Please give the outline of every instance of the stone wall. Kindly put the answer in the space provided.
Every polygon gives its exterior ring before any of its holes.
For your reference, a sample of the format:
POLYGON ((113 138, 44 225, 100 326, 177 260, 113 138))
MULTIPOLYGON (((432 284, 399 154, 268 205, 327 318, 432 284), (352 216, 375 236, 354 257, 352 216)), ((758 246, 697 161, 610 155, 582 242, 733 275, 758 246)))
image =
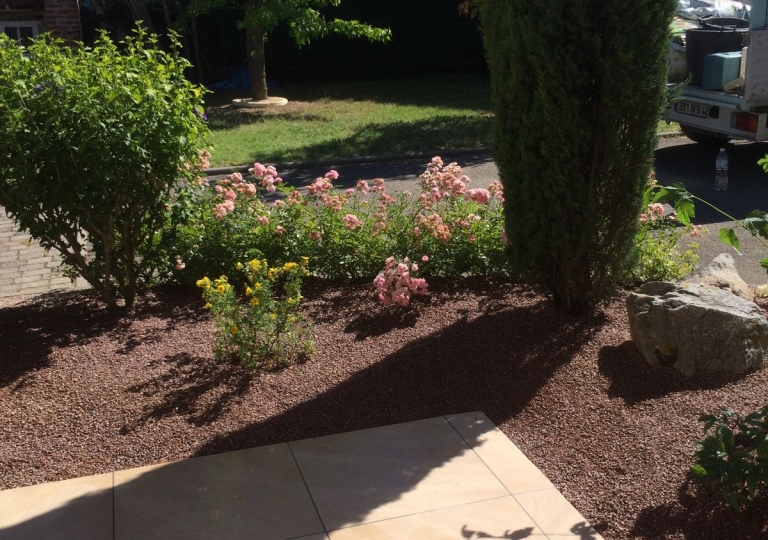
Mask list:
POLYGON ((0 297, 35 294, 64 289, 69 290, 88 287, 87 283, 79 277, 75 282, 57 272, 61 260, 58 254, 44 249, 27 234, 18 232, 16 225, 6 214, 4 210, 0 207, 0 297))

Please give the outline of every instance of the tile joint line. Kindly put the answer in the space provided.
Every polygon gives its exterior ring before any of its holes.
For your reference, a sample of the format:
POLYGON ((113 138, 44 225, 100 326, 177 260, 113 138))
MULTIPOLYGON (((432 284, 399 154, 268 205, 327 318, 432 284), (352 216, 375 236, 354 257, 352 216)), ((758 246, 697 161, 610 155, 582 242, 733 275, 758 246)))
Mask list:
MULTIPOLYGON (((448 419, 444 414, 443 418, 459 436, 471 450, 486 467, 513 499, 520 507, 542 533, 546 535, 544 530, 515 496, 496 474, 493 470, 482 458, 475 450, 473 446, 471 445, 448 419)), ((488 420, 494 429, 498 430, 498 428, 489 418, 488 420)), ((527 456, 523 453, 523 454, 527 460, 527 456)), ((483 412, 482 414, 487 418, 487 417, 483 412)), ((502 433, 505 438, 507 436, 502 433)))
POLYGON ((294 453, 290 442, 285 443, 288 447, 295 464, 304 484, 306 489, 314 508, 323 528, 323 532, 328 536, 328 529, 320 513, 318 508, 304 475, 300 465, 294 453))

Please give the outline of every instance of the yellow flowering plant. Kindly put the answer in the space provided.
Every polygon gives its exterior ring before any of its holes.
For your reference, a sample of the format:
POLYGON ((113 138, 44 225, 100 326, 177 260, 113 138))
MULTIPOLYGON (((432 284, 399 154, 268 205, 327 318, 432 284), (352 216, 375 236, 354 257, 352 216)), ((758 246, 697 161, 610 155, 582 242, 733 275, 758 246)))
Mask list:
POLYGON ((217 358, 229 358, 236 359, 249 369, 279 366, 295 361, 312 353, 313 345, 309 323, 300 313, 302 279, 309 274, 307 257, 302 257, 299 262, 288 262, 280 266, 270 267, 266 259, 252 259, 245 264, 239 263, 236 268, 246 275, 246 283, 243 299, 239 298, 225 275, 213 280, 206 276, 196 283, 203 291, 203 296, 217 325, 214 352, 217 358))

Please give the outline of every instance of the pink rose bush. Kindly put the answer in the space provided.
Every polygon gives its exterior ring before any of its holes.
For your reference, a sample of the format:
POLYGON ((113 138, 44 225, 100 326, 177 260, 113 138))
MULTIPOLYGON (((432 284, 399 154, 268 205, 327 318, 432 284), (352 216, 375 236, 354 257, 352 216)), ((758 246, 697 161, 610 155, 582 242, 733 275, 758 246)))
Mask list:
MULTIPOLYGON (((208 207, 201 222, 185 231, 187 248, 177 250, 186 265, 185 272, 191 276, 231 274, 234 262, 255 257, 278 261, 293 260, 300 256, 310 256, 314 262, 313 273, 319 277, 371 279, 380 272, 382 262, 393 253, 414 259, 429 257, 429 273, 440 276, 507 274, 502 235, 502 215, 503 189, 498 182, 484 188, 473 188, 470 179, 456 163, 445 164, 436 156, 419 178, 419 192, 390 191, 388 183, 379 178, 357 180, 350 187, 334 185, 342 179, 337 171, 330 170, 303 188, 287 186, 274 167, 256 163, 245 173, 234 173, 206 188, 201 185, 199 195, 203 208, 208 207)), ((402 304, 408 296, 400 288, 396 294, 386 296, 392 304, 402 304)), ((410 294, 422 293, 426 288, 414 277, 417 289, 406 287, 410 294)), ((414 275, 409 266, 408 279, 414 275)))
MULTIPOLYGON (((471 180, 457 163, 445 164, 440 157, 434 157, 418 178, 419 192, 395 191, 382 178, 360 179, 340 187, 341 177, 337 171, 329 171, 304 187, 287 186, 274 167, 255 163, 248 174, 234 173, 208 187, 201 181, 198 189, 203 218, 199 223, 182 231, 184 242, 171 252, 177 254, 174 276, 230 275, 235 261, 267 258, 278 263, 309 255, 313 261, 313 275, 320 277, 341 279, 360 278, 374 281, 375 293, 382 303, 406 306, 413 295, 424 294, 428 290, 424 276, 450 276, 509 275, 505 251, 508 242, 502 214, 504 191, 499 181, 484 187, 474 187, 471 180), (415 267, 409 260, 420 261, 415 267)), ((649 198, 640 219, 637 243, 641 262, 636 273, 628 281, 671 278, 690 267, 695 258, 693 249, 680 253, 676 248, 681 229, 679 220, 660 203, 649 198)), ((686 231, 692 236, 700 236, 706 230, 693 224, 686 231)))
POLYGON ((409 305, 411 296, 427 294, 428 285, 425 279, 410 275, 418 271, 418 266, 406 257, 400 261, 391 256, 385 260, 385 267, 376 277, 373 283, 376 290, 377 297, 385 306, 393 303, 404 307, 409 305))

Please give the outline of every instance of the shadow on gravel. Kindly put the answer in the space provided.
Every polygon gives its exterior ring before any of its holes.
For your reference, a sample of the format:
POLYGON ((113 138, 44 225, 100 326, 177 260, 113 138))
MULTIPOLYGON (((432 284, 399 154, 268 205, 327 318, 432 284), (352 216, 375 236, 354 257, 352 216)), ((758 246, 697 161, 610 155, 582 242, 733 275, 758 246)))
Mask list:
MULTIPOLYGON (((227 434, 214 437, 195 451, 196 457, 211 454, 470 411, 484 411, 497 426, 522 411, 561 366, 565 366, 607 321, 602 315, 572 320, 549 302, 533 296, 514 307, 495 302, 499 297, 492 295, 486 299, 494 309, 478 312, 476 319, 468 316, 427 336, 407 344, 381 360, 351 376, 325 392, 276 415, 227 434)), ((161 360, 171 366, 167 374, 132 387, 130 391, 156 398, 156 405, 147 410, 137 424, 181 411, 201 425, 217 417, 233 400, 246 391, 251 378, 237 369, 186 354, 176 354, 161 360)), ((0 531, 14 538, 42 538, 44 531, 61 530, 60 540, 85 538, 78 529, 91 522, 97 509, 112 517, 112 492, 103 492, 97 496, 77 497, 64 506, 0 531)), ((361 521, 373 510, 401 498, 433 471, 472 449, 464 443, 450 444, 404 470, 395 488, 369 492, 345 505, 345 522, 361 521)), ((136 493, 154 493, 158 497, 157 479, 165 478, 162 468, 151 470, 121 487, 136 493)), ((485 532, 468 524, 456 534, 473 532, 471 537, 521 540, 531 534, 527 529, 485 532)), ((478 446, 492 426, 467 417, 463 430, 471 446, 478 446)), ((572 532, 583 540, 595 539, 593 531, 581 523, 574 525, 572 532)), ((146 527, 150 518, 133 524, 122 521, 120 527, 146 527)), ((237 501, 230 500, 233 512, 250 512, 237 501)), ((156 519, 168 519, 162 503, 156 519)))
POLYGON ((598 356, 598 364, 599 372, 611 381, 607 396, 622 398, 627 404, 632 405, 645 401, 660 398, 672 393, 719 388, 740 378, 736 376, 709 374, 689 377, 685 377, 673 368, 651 368, 643 359, 631 340, 616 346, 606 346, 601 349, 598 356))
MULTIPOLYGON (((226 435, 217 436, 196 451, 197 456, 435 417, 448 413, 481 410, 498 425, 522 411, 558 368, 568 363, 605 321, 601 316, 573 320, 556 310, 549 301, 535 300, 524 306, 485 313, 472 320, 467 317, 431 335, 410 343, 368 368, 353 375, 330 390, 277 415, 226 435), (498 350, 509 352, 507 357, 500 356, 498 350)), ((374 506, 349 509, 349 519, 362 519, 370 510, 403 496, 401 491, 381 495, 374 506)), ((408 485, 415 486, 433 469, 444 465, 443 461, 436 459, 409 472, 408 485)))
POLYGON ((678 491, 678 498, 677 502, 642 509, 639 513, 630 534, 632 538, 652 540, 661 540, 672 537, 690 540, 723 540, 723 531, 728 531, 728 538, 743 540, 759 540, 768 538, 768 497, 764 496, 758 499, 753 507, 737 512, 725 504, 719 496, 711 491, 709 487, 698 482, 692 474, 688 472, 688 477, 678 491), (716 530, 712 532, 711 527, 713 523, 717 524, 716 530))
POLYGON ((419 315, 418 307, 414 307, 410 309, 400 309, 394 308, 391 313, 380 312, 360 315, 354 318, 344 329, 345 332, 350 332, 356 334, 356 340, 361 341, 368 338, 386 334, 396 329, 414 327, 418 321, 419 315))
POLYGON ((153 398, 153 404, 147 406, 141 416, 122 427, 120 432, 124 435, 149 422, 171 416, 185 416, 188 422, 197 426, 202 426, 213 422, 226 412, 234 400, 246 393, 254 375, 237 365, 208 358, 193 356, 187 353, 180 353, 175 355, 168 356, 161 362, 169 365, 168 371, 154 378, 128 388, 127 392, 153 398))
POLYGON ((108 312, 93 291, 79 291, 59 293, 49 293, 35 297, 21 304, 0 310, 0 388, 15 383, 24 385, 24 378, 29 372, 43 368, 48 365, 51 353, 58 348, 89 341, 107 333, 117 333, 122 336, 124 345, 118 352, 122 354, 128 354, 141 343, 157 338, 157 336, 131 334, 131 328, 134 322, 158 315, 172 313, 167 319, 167 329, 172 330, 179 322, 199 319, 205 315, 199 307, 199 298, 193 288, 164 287, 154 289, 146 295, 137 299, 135 308, 130 312, 108 312))

